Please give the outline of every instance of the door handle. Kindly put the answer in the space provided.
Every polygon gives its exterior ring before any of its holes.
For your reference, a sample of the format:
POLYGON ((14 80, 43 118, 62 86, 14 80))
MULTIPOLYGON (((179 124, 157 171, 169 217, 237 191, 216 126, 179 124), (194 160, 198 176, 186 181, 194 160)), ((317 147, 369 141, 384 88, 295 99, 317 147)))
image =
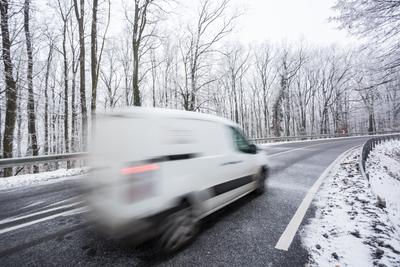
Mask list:
POLYGON ((229 165, 238 164, 244 161, 241 160, 239 161, 233 161, 222 163, 221 166, 229 165))

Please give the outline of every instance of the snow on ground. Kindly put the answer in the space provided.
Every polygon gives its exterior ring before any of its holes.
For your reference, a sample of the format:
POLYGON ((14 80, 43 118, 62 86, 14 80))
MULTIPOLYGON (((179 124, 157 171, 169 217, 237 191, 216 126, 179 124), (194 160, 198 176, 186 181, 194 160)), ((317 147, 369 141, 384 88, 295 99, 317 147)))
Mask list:
POLYGON ((21 187, 39 185, 54 183, 74 179, 78 179, 82 177, 81 174, 86 173, 88 169, 84 168, 78 168, 74 169, 59 169, 55 171, 33 174, 22 175, 9 177, 0 179, 0 190, 8 190, 17 188, 21 187))
POLYGON ((393 140, 379 144, 371 151, 371 152, 366 163, 366 173, 369 174, 371 187, 374 192, 382 199, 382 205, 386 205, 385 211, 386 211, 396 230, 396 232, 400 234, 400 140, 393 140))
POLYGON ((310 266, 400 266, 400 233, 396 231, 387 210, 377 203, 377 194, 373 191, 375 187, 371 187, 368 181, 361 176, 358 167, 359 150, 353 150, 342 161, 336 174, 328 177, 320 189, 313 203, 316 209, 315 217, 309 220, 308 224, 302 228, 301 235, 303 244, 310 253, 310 266))

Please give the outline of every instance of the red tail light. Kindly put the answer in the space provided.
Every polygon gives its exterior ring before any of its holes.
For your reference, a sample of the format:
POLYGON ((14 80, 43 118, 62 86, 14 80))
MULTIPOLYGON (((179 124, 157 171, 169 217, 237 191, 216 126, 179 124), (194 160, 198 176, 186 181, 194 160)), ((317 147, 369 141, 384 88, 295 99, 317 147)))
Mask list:
POLYGON ((155 164, 148 164, 144 165, 136 166, 122 168, 120 171, 122 175, 129 175, 142 173, 150 171, 154 171, 159 169, 159 166, 155 164))

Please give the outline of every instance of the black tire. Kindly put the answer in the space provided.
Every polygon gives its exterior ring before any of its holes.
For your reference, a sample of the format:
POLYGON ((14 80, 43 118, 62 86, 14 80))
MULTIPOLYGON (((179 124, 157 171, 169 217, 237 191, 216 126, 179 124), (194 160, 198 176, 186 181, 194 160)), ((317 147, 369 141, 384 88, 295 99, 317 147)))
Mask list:
POLYGON ((187 206, 181 209, 168 216, 162 221, 161 226, 161 230, 160 237, 158 241, 158 246, 161 253, 166 254, 170 254, 175 252, 179 250, 189 243, 194 240, 197 235, 199 228, 199 220, 194 208, 191 206, 187 206))
POLYGON ((267 174, 266 170, 263 168, 257 175, 256 180, 257 184, 257 187, 254 192, 255 192, 256 195, 262 195, 265 191, 265 182, 267 174))

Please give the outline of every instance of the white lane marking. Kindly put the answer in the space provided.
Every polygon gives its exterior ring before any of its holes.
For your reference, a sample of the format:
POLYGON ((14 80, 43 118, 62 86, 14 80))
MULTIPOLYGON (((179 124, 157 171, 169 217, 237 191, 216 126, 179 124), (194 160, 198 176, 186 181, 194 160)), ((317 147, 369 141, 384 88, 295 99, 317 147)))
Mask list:
POLYGON ((295 151, 302 150, 307 148, 325 144, 327 143, 322 143, 318 144, 315 144, 306 146, 293 149, 288 150, 281 152, 270 154, 266 156, 271 157, 272 157, 288 153, 295 151))
POLYGON ((53 206, 63 203, 68 202, 72 200, 74 200, 80 198, 76 196, 74 197, 68 198, 64 200, 59 201, 54 203, 48 204, 50 205, 44 206, 47 207, 53 206))
POLYGON ((42 214, 47 213, 53 211, 59 210, 65 208, 72 207, 82 203, 83 202, 76 202, 74 203, 65 205, 49 209, 48 209, 33 213, 17 217, 11 217, 0 220, 0 227, 2 223, 3 224, 16 221, 27 218, 42 214))
POLYGON ((38 205, 43 203, 43 201, 38 201, 34 202, 25 206, 22 207, 16 210, 20 210, 24 209, 34 206, 38 205))
POLYGON ((62 216, 69 216, 85 212, 88 210, 86 207, 82 207, 80 208, 79 208, 52 215, 47 217, 42 218, 32 221, 17 225, 3 229, 0 230, 0 234, 3 234, 12 231, 41 222, 49 220, 62 216))
POLYGON ((351 151, 357 147, 359 147, 359 144, 349 149, 344 152, 339 156, 328 166, 316 181, 310 189, 298 208, 296 212, 287 226, 285 230, 279 239, 275 247, 276 249, 283 250, 287 251, 288 250, 299 227, 312 201, 314 196, 323 182, 326 177, 332 172, 336 172, 339 167, 339 162, 351 151))

